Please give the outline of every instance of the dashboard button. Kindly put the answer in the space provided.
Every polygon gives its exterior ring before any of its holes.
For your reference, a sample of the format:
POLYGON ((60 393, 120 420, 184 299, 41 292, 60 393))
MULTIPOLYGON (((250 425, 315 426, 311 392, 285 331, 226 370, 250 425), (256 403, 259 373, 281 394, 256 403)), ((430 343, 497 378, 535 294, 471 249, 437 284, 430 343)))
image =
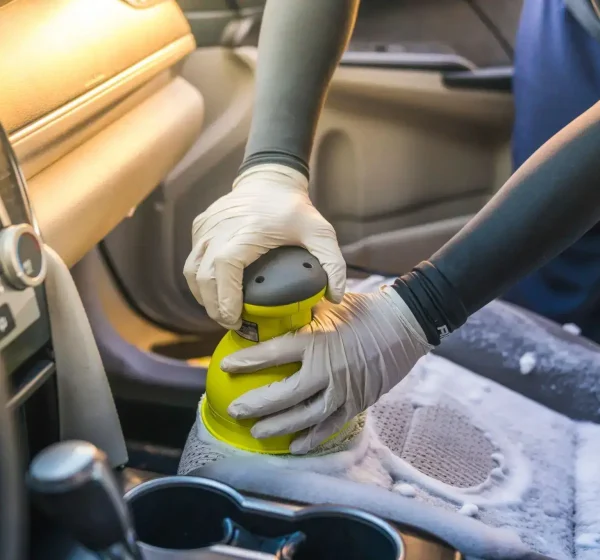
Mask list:
POLYGON ((8 304, 4 304, 0 306, 0 340, 4 339, 7 336, 14 330, 16 326, 15 321, 10 308, 8 304))
POLYGON ((21 224, 7 227, 0 232, 0 263, 7 280, 14 288, 21 289, 38 286, 44 281, 46 273, 46 261, 40 238, 29 224, 21 224))

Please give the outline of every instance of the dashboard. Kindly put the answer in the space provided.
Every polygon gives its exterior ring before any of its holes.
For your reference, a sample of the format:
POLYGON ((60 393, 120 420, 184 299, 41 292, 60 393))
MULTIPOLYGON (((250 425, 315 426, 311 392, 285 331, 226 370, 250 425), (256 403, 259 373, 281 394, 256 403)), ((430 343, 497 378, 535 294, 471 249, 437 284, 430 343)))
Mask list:
MULTIPOLYGON (((55 360, 45 288, 47 265, 42 245, 48 244, 71 268, 126 217, 160 183, 193 144, 202 129, 205 105, 200 91, 179 75, 178 64, 197 46, 186 18, 174 0, 0 0, 0 200, 0 369, 7 392, 7 407, 14 418, 19 439, 19 462, 23 468, 40 451, 58 440, 61 432, 58 407, 55 360)), ((49 528, 31 512, 30 534, 32 542, 49 528)), ((7 515, 9 508, 0 488, 0 497, 7 515)), ((15 518, 21 518, 17 511, 9 512, 15 518)), ((64 557, 51 552, 51 558, 64 557)))
MULTIPOLYGON (((18 380, 17 369, 43 347, 50 337, 45 296, 41 287, 46 269, 40 249, 41 237, 71 268, 126 217, 159 184, 192 145, 201 131, 204 115, 203 95, 191 84, 179 76, 178 65, 195 47, 195 40, 185 16, 174 0, 0 0, 0 73, 3 82, 0 91, 0 221, 2 232, 0 243, 0 349, 6 370, 18 380)), ((30 380, 14 382, 18 402, 30 380)))
POLYGON ((204 102, 200 92, 178 74, 177 64, 195 48, 195 41, 186 18, 174 0, 128 2, 124 0, 14 0, 0 3, 0 74, 4 78, 0 94, 0 116, 28 183, 30 200, 44 238, 70 267, 103 238, 153 190, 183 156, 200 133, 204 115, 204 102))

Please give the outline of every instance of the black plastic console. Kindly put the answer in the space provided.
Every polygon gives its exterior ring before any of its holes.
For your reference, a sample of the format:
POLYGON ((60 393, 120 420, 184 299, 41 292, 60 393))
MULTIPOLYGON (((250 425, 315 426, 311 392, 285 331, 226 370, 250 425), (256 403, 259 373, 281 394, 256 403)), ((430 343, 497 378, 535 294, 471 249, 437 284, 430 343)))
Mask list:
POLYGON ((284 560, 356 559, 399 560, 460 560, 462 555, 444 543, 409 533, 373 515, 346 506, 309 506, 271 501, 257 497, 244 496, 225 484, 210 479, 191 477, 165 477, 140 484, 126 494, 144 555, 147 560, 180 560, 196 558, 201 559, 209 551, 215 554, 214 558, 278 558, 284 560), (231 546, 252 555, 224 556, 231 546))

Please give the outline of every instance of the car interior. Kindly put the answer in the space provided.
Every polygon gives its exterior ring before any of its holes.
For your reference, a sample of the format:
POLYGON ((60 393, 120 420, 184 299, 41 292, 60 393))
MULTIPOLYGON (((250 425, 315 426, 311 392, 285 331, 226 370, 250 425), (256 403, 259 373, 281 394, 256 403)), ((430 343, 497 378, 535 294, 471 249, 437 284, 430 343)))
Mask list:
MULTIPOLYGON (((600 358, 596 345, 552 322, 498 301, 478 313, 409 376, 404 387, 373 407, 371 429, 395 457, 383 483, 375 483, 365 461, 350 474, 336 476, 247 457, 199 457, 193 429, 211 355, 225 331, 210 319, 189 290, 181 270, 190 251, 192 219, 232 188, 250 128, 263 0, 0 0, 0 223, 0 356, 0 556, 1 560, 89 558, 393 558, 406 560, 513 559, 587 560, 598 557, 600 485, 586 466, 600 452, 598 392, 594 377, 600 358), (95 540, 87 525, 124 539, 95 540), (133 543, 123 524, 133 526, 140 544, 133 543), (118 510, 119 522, 109 522, 111 508, 118 510)), ((364 292, 424 260, 460 230, 511 176, 512 82, 513 49, 522 0, 363 0, 352 40, 334 76, 319 126, 311 163, 310 194, 315 205, 334 226, 348 267, 349 288, 364 292)))

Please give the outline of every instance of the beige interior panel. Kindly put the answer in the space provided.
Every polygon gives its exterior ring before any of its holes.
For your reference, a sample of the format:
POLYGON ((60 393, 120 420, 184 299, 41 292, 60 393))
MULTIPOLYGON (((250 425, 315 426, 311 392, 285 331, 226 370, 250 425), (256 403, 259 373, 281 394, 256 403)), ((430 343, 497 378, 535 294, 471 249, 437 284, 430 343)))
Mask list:
POLYGON ((93 270, 94 286, 97 291, 99 302, 112 328, 127 342, 145 351, 151 351, 154 345, 168 344, 177 341, 185 340, 185 337, 163 329, 140 317, 131 307, 124 298, 107 267, 97 248, 87 254, 81 262, 86 264, 93 270))
POLYGON ((32 204, 44 238, 60 255, 68 265, 72 265, 104 237, 128 214, 131 209, 147 196, 183 156, 200 133, 203 115, 203 100, 198 90, 180 77, 176 77, 90 139, 29 180, 29 191, 32 204))
POLYGON ((430 203, 422 207, 407 207, 404 212, 378 216, 370 220, 358 220, 354 218, 329 218, 335 225, 338 240, 343 248, 353 243, 361 241, 368 242, 371 236, 376 236, 381 233, 397 231, 402 232, 406 228, 410 228, 422 225, 434 224, 452 217, 476 213, 482 206, 486 204, 490 197, 489 193, 457 197, 453 200, 442 200, 430 203))
POLYGON ((204 98, 205 114, 202 133, 184 158, 167 178, 166 194, 174 199, 192 188, 209 204, 220 196, 228 192, 237 173, 250 127, 253 103, 254 69, 229 49, 218 47, 197 50, 186 58, 182 65, 181 75, 201 92, 204 98))
POLYGON ((513 171, 511 138, 507 137, 504 143, 500 143, 497 149, 495 159, 494 182, 494 192, 500 189, 511 175, 513 171))
POLYGON ((35 174, 94 134, 102 124, 106 125, 125 109, 132 107, 160 84, 171 78, 169 70, 195 47, 193 39, 188 35, 176 41, 92 90, 10 134, 10 138, 27 176, 35 174), (114 109, 119 106, 120 112, 114 109))
POLYGON ((399 275, 409 270, 419 262, 429 258, 436 249, 440 247, 450 239, 471 219, 472 214, 459 217, 436 221, 417 226, 409 227, 369 236, 343 247, 344 259, 357 267, 387 275, 399 275))
MULTIPOLYGON (((172 81, 175 75, 172 70, 166 70, 124 96, 119 96, 115 102, 107 105, 104 99, 97 104, 92 104, 81 111, 75 110, 71 113, 66 113, 63 118, 52 120, 52 124, 36 128, 30 134, 24 135, 16 133, 10 136, 11 142, 16 153, 25 176, 29 179, 92 137, 172 81)), ((34 128, 38 121, 31 126, 24 129, 34 128)))
POLYGON ((137 8, 121 0, 17 0, 0 7, 0 74, 2 81, 0 92, 0 112, 5 128, 12 133, 97 88, 148 58, 182 40, 187 43, 188 49, 194 48, 188 23, 174 0, 151 4, 144 8, 137 8))
POLYGON ((13 0, 0 6, 0 118, 9 135, 29 184, 30 196, 43 236, 70 266, 107 234, 138 204, 149 194, 184 155, 201 130, 203 107, 201 94, 177 74, 176 65, 196 47, 186 19, 175 0, 153 1, 135 5, 122 0, 13 0))
POLYGON ((313 196, 322 211, 334 225, 343 246, 382 233, 430 223, 476 212, 509 174, 506 158, 506 146, 510 137, 513 112, 512 96, 498 93, 449 89, 445 87, 440 73, 367 68, 339 67, 332 85, 324 113, 320 123, 314 151, 312 180, 313 196))
MULTIPOLYGON (((440 73, 340 66, 336 72, 319 126, 311 166, 311 194, 317 206, 334 225, 350 263, 385 270, 390 255, 374 250, 380 244, 403 254, 398 267, 410 266, 434 251, 455 232, 466 216, 474 214, 509 176, 511 171, 509 145, 513 114, 512 96, 508 94, 445 88, 440 73), (415 235, 422 236, 422 242, 415 244, 415 235)), ((187 156, 169 177, 169 191, 176 196, 189 189, 198 200, 196 206, 204 208, 229 190, 242 158, 245 139, 249 130, 253 100, 253 80, 257 57, 256 48, 244 47, 232 53, 222 49, 200 49, 187 58, 183 66, 183 75, 204 93, 206 105, 207 126, 187 156)))

